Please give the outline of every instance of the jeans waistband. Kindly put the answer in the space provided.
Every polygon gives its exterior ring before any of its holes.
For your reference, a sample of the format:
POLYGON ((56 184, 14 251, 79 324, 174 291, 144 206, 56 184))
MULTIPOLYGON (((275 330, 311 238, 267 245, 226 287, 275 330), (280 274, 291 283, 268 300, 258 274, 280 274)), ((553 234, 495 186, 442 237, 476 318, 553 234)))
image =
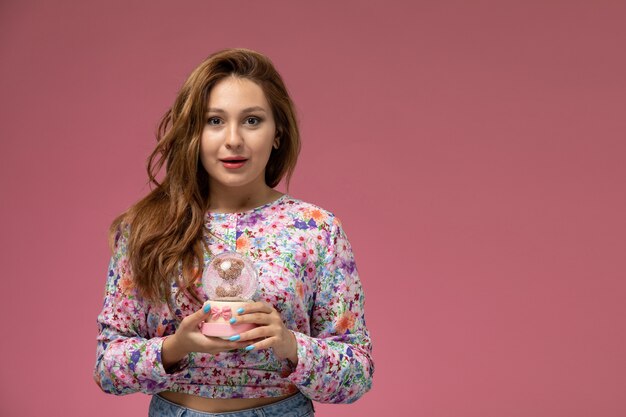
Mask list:
POLYGON ((306 397, 300 392, 292 396, 274 403, 259 407, 230 412, 218 413, 211 413, 199 411, 187 408, 171 402, 158 395, 154 395, 150 403, 149 413, 149 417, 235 417, 312 417, 314 409, 311 400, 306 397))

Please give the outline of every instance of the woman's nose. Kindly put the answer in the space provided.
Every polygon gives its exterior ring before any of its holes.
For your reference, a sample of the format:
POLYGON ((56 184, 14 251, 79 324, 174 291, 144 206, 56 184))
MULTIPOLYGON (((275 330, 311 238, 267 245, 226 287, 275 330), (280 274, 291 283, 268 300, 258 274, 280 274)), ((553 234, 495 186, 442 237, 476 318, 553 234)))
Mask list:
POLYGON ((225 142, 227 148, 235 148, 240 147, 243 143, 243 139, 239 130, 237 126, 231 126, 227 131, 226 135, 225 142))

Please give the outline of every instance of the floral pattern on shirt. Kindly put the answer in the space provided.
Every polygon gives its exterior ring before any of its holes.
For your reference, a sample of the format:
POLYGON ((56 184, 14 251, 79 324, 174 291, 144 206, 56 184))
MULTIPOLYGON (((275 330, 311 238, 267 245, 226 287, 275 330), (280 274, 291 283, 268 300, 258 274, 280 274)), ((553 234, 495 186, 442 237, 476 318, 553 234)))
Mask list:
MULTIPOLYGON (((284 195, 275 201, 244 213, 206 213, 205 238, 209 248, 204 257, 205 265, 211 261, 212 256, 227 251, 236 251, 251 258, 259 274, 259 287, 253 299, 266 301, 274 306, 297 340, 298 365, 293 369, 287 360, 281 361, 273 355, 272 350, 234 351, 216 354, 190 353, 171 374, 166 372, 161 361, 161 349, 164 338, 174 333, 180 321, 201 307, 185 294, 176 295, 176 286, 172 283, 171 300, 175 307, 172 312, 166 305, 149 302, 140 296, 134 286, 127 256, 128 228, 119 231, 110 263, 103 308, 98 318, 97 358, 94 376, 96 381, 105 392, 121 395, 136 392, 152 394, 167 390, 214 398, 247 398, 279 396, 300 391, 313 400, 332 403, 351 403, 370 389, 374 370, 371 342, 364 318, 364 297, 351 247, 339 220, 331 213, 312 204, 284 195)), ((198 293, 205 295, 199 280, 198 293)))

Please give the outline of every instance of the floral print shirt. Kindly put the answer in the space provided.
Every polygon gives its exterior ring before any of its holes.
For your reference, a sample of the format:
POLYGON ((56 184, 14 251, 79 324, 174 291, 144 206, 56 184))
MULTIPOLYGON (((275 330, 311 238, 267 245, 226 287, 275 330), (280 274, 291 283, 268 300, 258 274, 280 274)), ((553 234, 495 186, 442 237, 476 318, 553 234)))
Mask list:
MULTIPOLYGON (((280 396, 300 391, 312 400, 328 403, 351 403, 370 389, 374 370, 371 342, 364 318, 364 298, 351 247, 339 220, 331 213, 317 206, 285 195, 275 201, 249 211, 237 213, 206 213, 204 238, 210 250, 204 255, 205 266, 211 261, 211 255, 233 250, 251 259, 259 275, 259 287, 254 299, 269 302, 280 313, 285 324, 296 336, 298 364, 293 368, 289 361, 276 359, 271 349, 246 351, 241 350, 211 354, 191 352, 171 374, 166 372, 161 361, 161 349, 164 338, 174 333, 181 320, 201 307, 183 293, 176 295, 176 285, 172 284, 171 301, 175 308, 150 302, 142 298, 134 287, 127 256, 128 228, 118 233, 109 269, 103 308, 98 317, 97 359, 94 376, 103 391, 119 395, 137 392, 152 394, 167 390, 214 398, 247 398, 280 396)), ((198 293, 206 296, 199 280, 198 293)))

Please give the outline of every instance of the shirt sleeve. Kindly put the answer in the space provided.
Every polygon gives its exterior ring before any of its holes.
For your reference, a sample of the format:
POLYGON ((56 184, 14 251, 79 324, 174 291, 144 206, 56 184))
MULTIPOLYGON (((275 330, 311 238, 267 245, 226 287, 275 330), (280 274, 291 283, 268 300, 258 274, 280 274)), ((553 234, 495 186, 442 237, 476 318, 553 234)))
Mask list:
POLYGON ((364 297, 351 247, 339 221, 335 218, 331 226, 330 237, 325 256, 320 256, 317 287, 311 319, 311 332, 310 336, 294 331, 297 343, 298 364, 288 378, 307 396, 313 400, 324 403, 350 403, 355 401, 371 388, 374 366, 372 358, 372 347, 364 316, 364 297))
POLYGON ((119 230, 116 239, 115 248, 110 261, 103 308, 97 319, 99 333, 97 339, 97 356, 94 374, 94 379, 104 392, 119 395, 140 392, 152 394, 165 390, 170 383, 186 365, 187 359, 182 362, 178 372, 168 374, 163 367, 161 359, 161 349, 165 336, 149 337, 146 316, 147 302, 140 296, 134 286, 127 255, 128 227, 119 230))

